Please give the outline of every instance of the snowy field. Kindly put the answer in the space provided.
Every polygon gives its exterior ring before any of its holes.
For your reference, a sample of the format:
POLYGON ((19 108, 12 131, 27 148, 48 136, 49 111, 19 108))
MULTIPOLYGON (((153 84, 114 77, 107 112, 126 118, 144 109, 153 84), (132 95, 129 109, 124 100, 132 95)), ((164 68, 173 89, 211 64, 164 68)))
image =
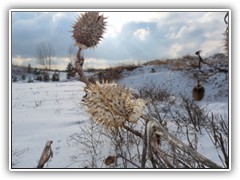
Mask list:
POLYGON ((80 104, 81 96, 83 96, 83 84, 80 82, 68 82, 64 83, 13 83, 12 90, 13 90, 12 99, 13 99, 12 106, 12 139, 13 167, 28 168, 32 168, 36 167, 43 148, 47 140, 52 140, 53 142, 54 161, 50 162, 47 167, 64 168, 71 164, 71 157, 75 155, 78 150, 78 147, 70 147, 67 143, 67 138, 71 135, 79 131, 79 127, 78 124, 86 120, 85 116, 83 114, 84 112, 79 108, 80 104))
MULTIPOLYGON (((53 158, 46 164, 45 168, 84 168, 91 157, 87 154, 88 150, 81 143, 73 142, 74 137, 82 133, 84 128, 88 128, 84 124, 90 121, 81 104, 81 99, 84 95, 83 88, 86 86, 82 83, 77 81, 64 81, 58 82, 36 82, 32 83, 20 82, 12 83, 12 125, 11 129, 12 135, 12 168, 35 168, 37 165, 44 146, 47 140, 52 140, 53 158)), ((180 71, 171 71, 154 66, 148 67, 140 67, 130 72, 123 72, 123 78, 118 81, 118 83, 135 90, 145 87, 149 87, 153 84, 157 85, 170 93, 177 99, 180 95, 191 96, 192 87, 197 83, 180 71), (154 74, 151 72, 152 68, 155 68, 154 74)), ((226 79, 223 75, 214 77, 214 83, 207 83, 203 84, 207 93, 199 105, 216 114, 221 115, 228 120, 228 84, 226 79)), ((222 165, 215 148, 212 147, 212 143, 208 136, 204 133, 200 136, 198 151, 216 163, 222 165)), ((109 144, 105 145, 103 139, 102 144, 96 151, 99 158, 99 162, 103 161, 111 150, 109 144)), ((100 168, 106 168, 101 162, 98 166, 100 168)))

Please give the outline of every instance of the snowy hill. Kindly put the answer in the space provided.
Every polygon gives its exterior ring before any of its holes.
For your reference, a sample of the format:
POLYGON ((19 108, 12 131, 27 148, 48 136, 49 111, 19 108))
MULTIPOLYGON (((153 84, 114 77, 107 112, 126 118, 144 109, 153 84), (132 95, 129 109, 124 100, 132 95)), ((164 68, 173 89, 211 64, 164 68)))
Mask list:
MULTIPOLYGON (((179 71, 167 71, 167 70, 152 66, 153 67, 141 67, 129 73, 124 73, 124 78, 123 78, 117 82, 127 87, 130 87, 134 89, 140 89, 144 87, 158 86, 162 89, 166 90, 170 93, 176 96, 182 95, 186 96, 190 98, 192 95, 192 88, 197 84, 196 80, 192 79, 187 76, 185 72, 179 71), (155 72, 151 72, 153 68, 155 72)), ((210 78, 207 82, 203 82, 202 84, 205 88, 206 94, 203 100, 208 101, 226 101, 228 97, 228 81, 224 74, 218 74, 210 78), (215 81, 212 83, 210 82, 215 81)))
MULTIPOLYGON (((81 100, 84 95, 84 90, 85 84, 76 80, 67 80, 65 73, 61 72, 60 82, 43 82, 35 81, 29 84, 26 79, 12 83, 12 164, 12 168, 35 168, 39 160, 43 148, 47 140, 53 140, 52 146, 54 155, 52 159, 47 163, 46 168, 82 168, 86 167, 103 168, 108 167, 102 162, 106 157, 114 151, 109 141, 108 143, 105 137, 97 138, 98 134, 93 134, 92 141, 102 142, 94 147, 97 152, 92 151, 92 145, 87 143, 80 138, 86 138, 84 134, 90 131, 86 129, 91 127, 91 121, 85 112, 81 100)), ((129 88, 133 89, 136 93, 145 88, 156 87, 169 93, 172 99, 176 99, 175 109, 182 105, 180 99, 183 96, 192 99, 192 89, 197 83, 196 79, 192 78, 191 73, 181 70, 172 70, 173 65, 142 65, 130 71, 124 69, 121 73, 121 77, 115 82, 129 88)), ((228 79, 224 73, 216 73, 201 83, 205 89, 205 94, 203 99, 197 104, 208 112, 212 112, 228 120, 228 79)), ((216 151, 207 135, 203 133, 199 135, 198 150, 217 164, 222 165, 219 155, 216 151)), ((22 71, 14 67, 12 70, 19 80, 22 75, 22 71)), ((173 131, 175 128, 174 122, 169 122, 168 126, 173 131)), ((217 57, 213 58, 213 60, 220 59, 217 57)), ((203 70, 208 67, 203 66, 203 70)), ((160 103, 159 106, 164 105, 160 103)))

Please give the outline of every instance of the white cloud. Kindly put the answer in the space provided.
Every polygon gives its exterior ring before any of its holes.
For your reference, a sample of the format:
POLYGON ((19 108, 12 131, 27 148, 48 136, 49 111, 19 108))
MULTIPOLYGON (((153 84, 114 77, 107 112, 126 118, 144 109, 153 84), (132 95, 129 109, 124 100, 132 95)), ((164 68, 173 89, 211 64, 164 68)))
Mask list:
POLYGON ((140 28, 142 29, 137 29, 133 34, 134 36, 142 41, 143 41, 149 36, 150 32, 150 31, 147 27, 146 29, 140 28))
POLYGON ((31 58, 23 58, 19 55, 16 57, 12 58, 12 63, 15 65, 21 66, 25 66, 29 64, 31 64, 31 63, 33 59, 31 58))
POLYGON ((86 58, 84 64, 84 69, 93 68, 99 68, 97 69, 105 68, 109 67, 109 62, 107 60, 103 59, 90 58, 86 58))
POLYGON ((200 17, 199 18, 199 23, 205 23, 212 22, 216 20, 222 20, 223 22, 224 12, 223 13, 209 12, 204 14, 200 17))
POLYGON ((169 32, 165 34, 165 37, 171 39, 178 39, 182 38, 187 37, 188 34, 194 31, 196 31, 196 24, 192 23, 192 22, 189 18, 186 23, 184 23, 179 27, 177 27, 173 25, 173 26, 169 28, 169 32))
POLYGON ((172 58, 177 58, 179 55, 179 51, 180 53, 183 49, 183 46, 182 45, 178 43, 174 43, 170 48, 168 52, 168 55, 172 58))
POLYGON ((157 22, 161 21, 162 18, 166 16, 167 13, 165 12, 103 12, 104 17, 107 17, 107 23, 106 36, 116 36, 121 32, 123 25, 128 23, 131 22, 157 22))
POLYGON ((219 40, 211 40, 204 42, 201 46, 201 50, 203 50, 202 55, 204 56, 208 56, 213 54, 214 53, 221 53, 225 52, 222 50, 224 50, 223 45, 223 41, 219 40))
MULTIPOLYGON (((97 68, 122 62, 126 59, 140 60, 148 60, 158 58, 173 58, 192 53, 200 49, 209 55, 213 53, 218 52, 222 49, 223 33, 226 27, 223 18, 226 12, 216 12, 212 13, 200 12, 115 12, 101 12, 106 18, 107 24, 103 39, 97 47, 92 51, 87 50, 84 56, 86 59, 84 66, 95 67, 97 68), (99 60, 86 60, 90 57, 95 57, 99 60), (145 42, 139 45, 139 40, 145 42), (145 49, 149 49, 146 53, 145 49)), ((25 13, 14 13, 14 17, 12 23, 13 31, 12 36, 13 42, 12 47, 14 58, 18 53, 23 57, 31 57, 34 62, 34 47, 35 43, 41 40, 48 40, 54 42, 57 57, 62 57, 66 56, 68 47, 73 41, 71 37, 71 26, 79 13, 75 12, 53 12, 49 13, 27 12, 25 13)), ((20 58, 13 60, 17 64, 26 64, 28 60, 24 60, 20 58)), ((59 66, 63 67, 68 64, 62 59, 58 59, 59 66)))
POLYGON ((167 37, 171 39, 177 39, 184 36, 188 31, 189 33, 189 29, 185 26, 181 27, 181 29, 177 32, 173 32, 166 34, 166 38, 167 37))
POLYGON ((52 21, 55 22, 59 20, 66 15, 66 13, 60 12, 55 12, 57 13, 53 13, 52 17, 52 21))

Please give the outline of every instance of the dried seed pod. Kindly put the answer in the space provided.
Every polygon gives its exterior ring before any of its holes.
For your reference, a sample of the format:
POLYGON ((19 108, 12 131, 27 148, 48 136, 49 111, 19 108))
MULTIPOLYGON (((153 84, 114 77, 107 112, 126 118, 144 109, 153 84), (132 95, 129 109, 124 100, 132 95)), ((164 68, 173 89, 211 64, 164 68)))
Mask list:
POLYGON ((198 80, 198 84, 193 88, 192 93, 193 98, 197 101, 201 101, 204 95, 205 90, 203 86, 200 84, 199 85, 199 81, 198 80))
POLYGON ((108 156, 104 161, 105 165, 108 166, 112 164, 116 161, 116 156, 108 156))
POLYGON ((104 15, 99 15, 99 12, 87 12, 77 18, 77 20, 73 26, 73 34, 72 36, 75 40, 76 45, 80 47, 81 49, 85 49, 87 48, 96 46, 100 41, 104 32, 106 24, 105 19, 103 16, 104 15))
POLYGON ((108 129, 115 129, 123 126, 123 122, 127 121, 135 123, 139 120, 143 112, 145 105, 145 101, 141 99, 135 99, 131 91, 123 87, 116 84, 110 84, 104 81, 101 85, 98 81, 96 84, 88 84, 85 89, 86 95, 83 100, 83 104, 84 104, 88 113, 95 122, 102 125, 108 129))

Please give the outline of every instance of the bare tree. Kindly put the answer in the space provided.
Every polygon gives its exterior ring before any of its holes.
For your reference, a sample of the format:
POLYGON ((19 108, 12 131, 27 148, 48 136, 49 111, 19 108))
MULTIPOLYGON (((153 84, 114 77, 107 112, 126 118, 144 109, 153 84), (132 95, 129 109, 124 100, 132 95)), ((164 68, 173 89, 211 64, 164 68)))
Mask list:
POLYGON ((77 51, 76 47, 72 44, 70 45, 69 45, 68 49, 67 54, 71 63, 73 64, 75 62, 76 58, 75 55, 76 57, 76 51, 77 51))
POLYGON ((53 62, 52 60, 55 55, 55 52, 53 46, 47 41, 43 41, 39 43, 35 46, 35 57, 37 58, 37 62, 41 65, 46 67, 47 69, 47 65, 50 70, 51 68, 51 66, 53 62))

